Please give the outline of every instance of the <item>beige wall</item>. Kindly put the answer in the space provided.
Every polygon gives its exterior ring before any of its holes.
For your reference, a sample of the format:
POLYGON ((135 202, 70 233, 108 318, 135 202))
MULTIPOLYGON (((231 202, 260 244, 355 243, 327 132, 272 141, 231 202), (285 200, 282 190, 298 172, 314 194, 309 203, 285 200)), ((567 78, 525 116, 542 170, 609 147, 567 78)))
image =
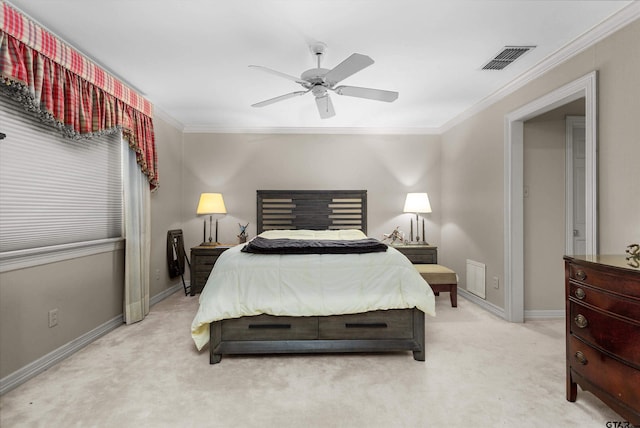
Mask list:
POLYGON ((169 279, 166 258, 166 236, 168 230, 182 229, 182 214, 184 210, 182 199, 182 168, 183 158, 182 153, 183 137, 182 130, 161 119, 157 115, 154 119, 154 127, 158 157, 158 163, 160 186, 151 196, 151 225, 150 296, 154 296, 181 282, 180 278, 169 279))
POLYGON ((122 314, 122 302, 124 262, 124 250, 106 253, 28 268, 0 273, 0 379, 122 314), (52 328, 48 328, 48 311, 55 308, 59 310, 58 325, 52 328))
POLYGON ((599 121, 598 146, 599 240, 601 253, 622 253, 627 244, 640 240, 640 230, 636 212, 640 212, 640 182, 637 178, 640 155, 640 82, 640 54, 636 46, 640 37, 640 20, 629 25, 526 85, 505 98, 447 131, 442 136, 442 212, 443 223, 442 232, 441 261, 453 267, 461 276, 461 286, 465 287, 465 259, 470 258, 487 264, 487 279, 497 275, 503 284, 498 290, 487 285, 487 301, 504 309, 504 242, 504 183, 504 118, 506 114, 594 70, 599 70, 599 121))
POLYGON ((202 241, 203 219, 194 215, 200 192, 222 192, 228 212, 219 222, 219 242, 235 243, 239 223, 249 223, 249 236, 256 234, 256 189, 366 189, 368 193, 368 235, 380 238, 398 225, 408 236, 410 215, 402 213, 406 193, 412 191, 425 191, 429 193, 434 213, 427 215, 427 236, 430 242, 439 244, 440 202, 440 136, 383 135, 235 134, 184 134, 184 226, 188 245, 196 245, 202 241))

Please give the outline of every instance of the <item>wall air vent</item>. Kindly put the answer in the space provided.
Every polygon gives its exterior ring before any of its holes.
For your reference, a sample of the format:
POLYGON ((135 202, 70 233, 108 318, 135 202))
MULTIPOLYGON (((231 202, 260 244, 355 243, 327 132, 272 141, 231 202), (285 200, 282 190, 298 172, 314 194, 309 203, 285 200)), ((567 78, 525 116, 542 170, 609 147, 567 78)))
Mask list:
POLYGON ((484 70, 502 70, 507 66, 512 63, 523 55, 534 48, 536 46, 505 46, 496 56, 485 64, 482 68, 484 70))

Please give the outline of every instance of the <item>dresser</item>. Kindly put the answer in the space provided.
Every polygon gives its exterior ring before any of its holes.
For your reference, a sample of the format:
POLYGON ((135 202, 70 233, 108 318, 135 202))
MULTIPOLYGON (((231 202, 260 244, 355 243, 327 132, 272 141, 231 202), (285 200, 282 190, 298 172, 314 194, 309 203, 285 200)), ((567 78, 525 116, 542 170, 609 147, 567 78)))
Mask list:
POLYGON ((578 385, 594 394, 631 424, 640 425, 640 269, 630 266, 624 256, 565 256, 566 332, 566 393, 568 401, 576 401, 578 385))
POLYGON ((191 248, 191 282, 190 284, 191 296, 201 292, 218 257, 225 251, 232 247, 228 245, 222 245, 212 246, 203 245, 191 248))
POLYGON ((393 247, 402 253, 414 264, 437 264, 437 246, 415 244, 413 245, 409 244, 407 245, 393 245, 393 247))

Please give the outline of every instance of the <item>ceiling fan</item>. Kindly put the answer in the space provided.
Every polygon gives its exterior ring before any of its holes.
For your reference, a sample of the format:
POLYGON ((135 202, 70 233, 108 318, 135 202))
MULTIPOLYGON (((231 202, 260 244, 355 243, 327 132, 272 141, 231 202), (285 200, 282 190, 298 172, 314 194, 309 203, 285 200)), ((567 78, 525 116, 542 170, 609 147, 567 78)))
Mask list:
POLYGON ((303 72, 300 78, 262 66, 254 65, 249 66, 293 81, 301 85, 304 89, 252 104, 252 107, 262 107, 311 92, 315 97, 320 118, 325 119, 335 116, 334 108, 328 91, 332 91, 340 95, 355 97, 387 102, 392 102, 398 98, 398 92, 376 89, 342 85, 336 86, 341 81, 374 63, 372 59, 365 55, 354 53, 331 70, 320 67, 320 62, 326 48, 324 43, 318 42, 311 45, 310 49, 317 59, 317 67, 303 72))

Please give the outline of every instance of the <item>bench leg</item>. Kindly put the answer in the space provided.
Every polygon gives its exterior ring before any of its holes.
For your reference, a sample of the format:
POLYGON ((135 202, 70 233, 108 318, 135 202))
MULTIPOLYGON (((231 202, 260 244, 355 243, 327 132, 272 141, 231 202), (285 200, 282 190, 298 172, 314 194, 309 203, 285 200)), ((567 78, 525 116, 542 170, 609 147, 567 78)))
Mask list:
POLYGON ((455 284, 451 286, 450 291, 450 298, 452 307, 457 307, 457 284, 456 286, 455 284))

